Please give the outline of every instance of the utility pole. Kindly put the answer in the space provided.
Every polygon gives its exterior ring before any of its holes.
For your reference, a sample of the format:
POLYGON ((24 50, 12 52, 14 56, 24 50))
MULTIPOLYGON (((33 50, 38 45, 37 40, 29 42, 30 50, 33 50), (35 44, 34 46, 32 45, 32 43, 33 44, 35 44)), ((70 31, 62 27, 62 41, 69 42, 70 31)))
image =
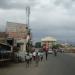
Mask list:
POLYGON ((28 26, 29 28, 30 16, 30 7, 28 5, 26 8, 26 23, 28 26))
POLYGON ((30 37, 31 34, 29 24, 30 26, 29 22, 30 24, 30 7, 28 5, 26 8, 26 23, 28 28, 28 32, 27 37, 28 38, 27 43, 27 50, 29 53, 30 47, 30 40, 31 42, 30 37))

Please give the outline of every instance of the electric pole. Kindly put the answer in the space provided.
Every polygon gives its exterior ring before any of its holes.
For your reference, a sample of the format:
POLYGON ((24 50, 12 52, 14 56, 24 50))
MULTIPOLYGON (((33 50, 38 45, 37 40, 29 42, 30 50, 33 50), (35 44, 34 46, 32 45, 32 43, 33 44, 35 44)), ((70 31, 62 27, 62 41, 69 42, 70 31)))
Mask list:
POLYGON ((30 7, 28 7, 30 6, 26 7, 26 23, 28 26, 29 28, 30 16, 30 7))
POLYGON ((27 43, 27 50, 29 53, 30 49, 30 44, 31 40, 30 37, 31 35, 30 28, 29 24, 30 26, 29 22, 30 24, 30 7, 28 5, 26 8, 26 23, 28 28, 28 32, 27 37, 28 38, 27 43))

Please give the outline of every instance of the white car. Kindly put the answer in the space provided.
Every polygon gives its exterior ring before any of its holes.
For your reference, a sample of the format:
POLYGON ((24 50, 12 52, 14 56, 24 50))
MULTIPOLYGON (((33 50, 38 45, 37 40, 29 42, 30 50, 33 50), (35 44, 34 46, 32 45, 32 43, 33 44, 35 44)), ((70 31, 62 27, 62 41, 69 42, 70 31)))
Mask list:
POLYGON ((51 54, 54 52, 50 49, 49 51, 48 49, 48 53, 51 54))

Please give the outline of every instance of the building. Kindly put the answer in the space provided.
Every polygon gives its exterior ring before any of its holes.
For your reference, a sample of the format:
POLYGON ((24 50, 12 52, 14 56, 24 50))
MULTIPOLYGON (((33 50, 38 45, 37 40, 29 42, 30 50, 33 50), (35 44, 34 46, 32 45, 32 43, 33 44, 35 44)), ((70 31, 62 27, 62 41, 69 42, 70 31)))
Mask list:
POLYGON ((0 32, 0 43, 5 43, 6 41, 7 34, 4 32, 0 32))
POLYGON ((10 39, 13 38, 14 40, 14 45, 18 46, 17 45, 20 47, 20 51, 26 51, 26 45, 28 41, 29 40, 28 35, 29 30, 27 25, 25 24, 19 23, 7 22, 6 29, 6 33, 8 34, 8 38, 6 39, 10 39))
POLYGON ((48 47, 49 48, 51 48, 54 43, 55 45, 57 40, 55 38, 51 37, 47 36, 49 37, 42 38, 41 41, 41 45, 44 46, 44 45, 48 47))

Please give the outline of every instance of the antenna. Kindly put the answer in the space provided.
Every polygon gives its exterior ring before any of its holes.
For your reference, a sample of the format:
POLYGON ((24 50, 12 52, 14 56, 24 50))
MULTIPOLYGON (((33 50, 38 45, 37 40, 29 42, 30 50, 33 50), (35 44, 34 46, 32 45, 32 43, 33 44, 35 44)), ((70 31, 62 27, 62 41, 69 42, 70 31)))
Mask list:
POLYGON ((27 42, 28 46, 28 51, 31 49, 29 49, 31 45, 30 46, 31 42, 31 30, 29 26, 30 24, 29 25, 30 21, 30 7, 28 5, 26 8, 26 22, 28 29, 28 44, 27 42))
POLYGON ((28 26, 29 27, 30 15, 30 7, 28 5, 26 8, 26 23, 28 26))

